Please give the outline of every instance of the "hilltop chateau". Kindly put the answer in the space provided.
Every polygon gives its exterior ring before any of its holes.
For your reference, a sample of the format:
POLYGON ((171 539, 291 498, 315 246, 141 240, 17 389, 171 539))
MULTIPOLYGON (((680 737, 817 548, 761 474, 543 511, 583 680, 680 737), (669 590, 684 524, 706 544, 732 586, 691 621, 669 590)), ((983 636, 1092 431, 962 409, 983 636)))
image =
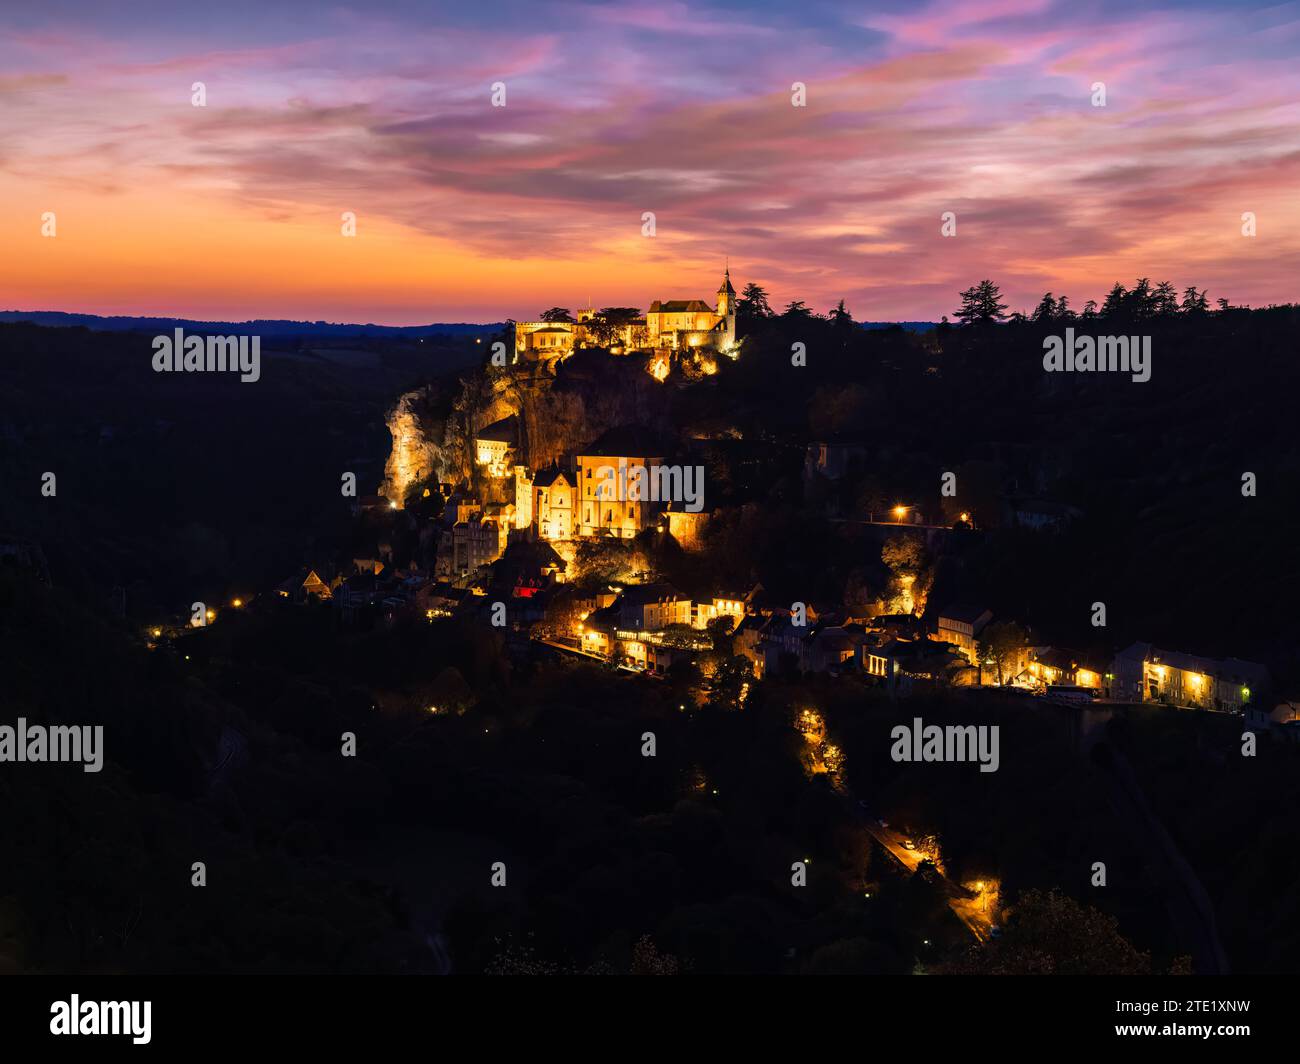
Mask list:
MULTIPOLYGON (((612 324, 612 349, 624 352, 643 351, 675 351, 690 348, 708 347, 730 354, 735 345, 736 293, 730 280, 728 267, 713 306, 700 299, 652 301, 645 316, 612 324)), ((590 308, 578 312, 576 321, 550 321, 518 322, 515 326, 516 358, 549 360, 563 357, 584 346, 604 346, 596 331, 598 312, 590 308)))

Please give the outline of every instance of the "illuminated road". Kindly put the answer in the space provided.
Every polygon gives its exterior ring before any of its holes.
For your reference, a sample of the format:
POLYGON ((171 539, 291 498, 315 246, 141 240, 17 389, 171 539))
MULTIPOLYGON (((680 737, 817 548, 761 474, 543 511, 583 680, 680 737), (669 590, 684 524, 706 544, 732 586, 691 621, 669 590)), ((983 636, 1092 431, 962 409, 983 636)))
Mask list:
MULTIPOLYGON (((979 893, 956 884, 936 868, 949 899, 949 906, 954 913, 980 942, 989 938, 995 923, 988 910, 990 898, 994 899, 993 911, 996 915, 996 894, 991 890, 985 893, 979 893)), ((914 874, 926 858, 923 854, 905 846, 906 836, 882 825, 859 807, 858 811, 864 827, 882 847, 904 867, 914 874)))

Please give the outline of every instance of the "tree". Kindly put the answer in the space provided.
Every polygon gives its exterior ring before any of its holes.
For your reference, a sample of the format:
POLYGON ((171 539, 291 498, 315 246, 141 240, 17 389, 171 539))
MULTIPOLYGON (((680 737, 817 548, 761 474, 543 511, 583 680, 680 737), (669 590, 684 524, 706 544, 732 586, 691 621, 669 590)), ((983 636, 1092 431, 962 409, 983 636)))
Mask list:
POLYGON ((918 537, 904 534, 896 534, 887 539, 882 547, 881 558, 884 563, 896 576, 915 575, 925 566, 925 553, 923 543, 918 537))
POLYGON ((812 312, 803 300, 796 300, 789 302, 783 312, 783 317, 787 319, 796 320, 805 320, 812 317, 812 312))
POLYGON ((1095 300, 1088 300, 1085 304, 1082 316, 1083 320, 1090 320, 1096 318, 1098 311, 1098 306, 1095 300))
POLYGON ((719 655, 720 659, 712 676, 707 702, 710 707, 734 710, 741 708, 743 694, 754 681, 752 663, 745 657, 736 655, 724 656, 719 655))
POLYGON ((1118 920, 1056 891, 1029 890, 1022 895, 1001 937, 991 939, 934 969, 939 974, 991 974, 1135 975, 1152 973, 1150 956, 1136 949, 1118 930, 1118 920))
POLYGON ((881 553, 882 562, 890 569, 893 576, 888 604, 889 612, 918 613, 923 607, 928 580, 922 580, 922 574, 926 567, 926 555, 922 541, 917 536, 895 535, 884 543, 881 553))
POLYGON ((990 623, 979 642, 977 649, 980 662, 990 661, 995 665, 998 684, 1002 685, 1005 681, 1005 675, 1017 662, 1020 651, 1028 645, 1028 636, 1022 627, 1014 621, 990 623))
POLYGON ((1153 305, 1154 313, 1159 316, 1169 316, 1178 312, 1179 306, 1177 291, 1174 285, 1167 280, 1158 284, 1153 297, 1153 305))
POLYGON ((1197 291, 1195 285, 1187 287, 1184 292, 1181 308, 1182 313, 1204 313, 1208 311, 1208 295, 1206 290, 1197 291))
POLYGON ((836 306, 829 314, 829 319, 832 324, 837 330, 844 331, 850 330, 853 326, 854 322, 850 312, 846 309, 845 302, 842 298, 836 306))
POLYGON ((587 325, 599 346, 609 346, 618 342, 621 338, 622 330, 641 315, 637 308, 623 307, 605 307, 596 313, 587 325))
POLYGON ((659 952, 652 938, 648 934, 642 936, 633 947, 630 975, 679 975, 680 966, 676 956, 659 952))
POLYGON ((1127 292, 1122 284, 1116 282, 1104 301, 1100 312, 1103 317, 1116 316, 1124 310, 1128 296, 1127 292))
POLYGON ((540 321, 551 323, 574 323, 575 319, 567 308, 557 307, 553 307, 541 313, 540 321))
POLYGON ((1070 308, 1068 296, 1062 295, 1057 302, 1056 311, 1057 318, 1061 320, 1074 320, 1076 316, 1074 311, 1070 308))
POLYGON ((769 318, 773 316, 773 312, 769 304, 767 291, 761 286, 753 282, 746 285, 737 301, 737 316, 742 319, 752 320, 769 318))
POLYGON ((1155 297, 1148 278, 1143 277, 1138 279, 1133 290, 1129 292, 1126 301, 1126 308, 1135 319, 1144 319, 1152 316, 1155 308, 1155 297))
POLYGON ((1001 302, 1000 288, 990 280, 986 279, 959 294, 963 302, 954 314, 964 326, 976 323, 983 324, 1003 320, 1006 316, 1007 305, 1001 302))
POLYGON ((1058 306, 1051 292, 1047 292, 1031 315, 1031 320, 1036 322, 1053 320, 1057 315, 1058 306))

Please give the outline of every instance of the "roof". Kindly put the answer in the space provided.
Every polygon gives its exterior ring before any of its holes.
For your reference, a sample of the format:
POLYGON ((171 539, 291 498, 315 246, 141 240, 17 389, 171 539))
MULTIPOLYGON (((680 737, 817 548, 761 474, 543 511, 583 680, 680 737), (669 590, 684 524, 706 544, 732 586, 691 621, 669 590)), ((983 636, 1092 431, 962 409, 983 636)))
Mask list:
POLYGON ((713 313, 713 308, 707 303, 698 299, 684 300, 656 301, 650 305, 649 313, 679 313, 694 312, 713 313))
POLYGON ((921 640, 892 640, 879 649, 879 655, 904 660, 914 660, 932 657, 951 657, 959 653, 950 643, 923 639, 921 640))
POLYGON ((813 643, 819 649, 823 648, 832 651, 841 651, 851 649, 859 644, 859 640, 855 639, 853 634, 842 627, 834 626, 821 629, 813 634, 813 643))
POLYGON ((723 294, 736 295, 735 290, 732 285, 729 276, 729 267, 724 274, 724 279, 722 284, 718 290, 718 294, 723 294))
POLYGON ((666 600, 675 601, 689 598, 670 584, 663 582, 630 586, 624 590, 619 600, 620 604, 633 606, 666 600))
POLYGON ((1236 658, 1216 659, 1178 651, 1171 651, 1156 647, 1149 643, 1136 642, 1118 653, 1115 657, 1139 661, 1149 661, 1183 671, 1200 673, 1214 676, 1218 679, 1237 684, 1267 686, 1270 681, 1270 674, 1266 666, 1236 658))
POLYGON ((973 625, 990 612, 985 607, 958 603, 942 609, 938 613, 938 618, 956 621, 962 623, 973 625))
POLYGON ((1094 655, 1067 648, 1049 646, 1034 648, 1034 657, 1036 661, 1050 668, 1068 672, 1073 668, 1083 668, 1095 672, 1104 671, 1104 664, 1094 655))
POLYGON ((595 610, 588 614, 583 623, 586 628, 611 631, 617 628, 619 615, 616 605, 612 605, 595 610))
POLYGON ((534 487, 549 487, 558 479, 563 479, 571 488, 576 480, 571 474, 556 465, 538 472, 533 481, 534 487))

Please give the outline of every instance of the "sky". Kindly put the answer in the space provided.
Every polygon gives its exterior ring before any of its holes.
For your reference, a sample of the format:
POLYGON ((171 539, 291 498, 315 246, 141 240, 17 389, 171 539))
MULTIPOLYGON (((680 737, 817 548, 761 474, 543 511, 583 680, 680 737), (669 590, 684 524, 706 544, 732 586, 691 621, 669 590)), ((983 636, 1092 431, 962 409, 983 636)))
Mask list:
POLYGON ((823 312, 842 298, 858 320, 936 320, 958 306, 958 291, 987 276, 1000 284, 1012 308, 1030 310, 1045 291, 1067 294, 1075 307, 1141 275, 1255 306, 1300 300, 1300 3, 944 0, 877 3, 510 0, 345 4, 266 0, 197 4, 5 0, 0 22, 0 309, 167 315, 225 320, 261 317, 402 324, 535 318, 548 306, 647 306, 653 299, 713 298, 727 261, 735 284, 762 283, 776 307, 796 298, 823 312), (343 212, 356 214, 356 236, 342 236, 343 212), (193 83, 203 82, 207 105, 193 106, 193 83), (956 215, 956 235, 942 235, 945 211, 956 215), (1254 214, 1255 236, 1243 236, 1243 212, 1254 214), (805 85, 805 106, 793 106, 795 82, 805 85))

